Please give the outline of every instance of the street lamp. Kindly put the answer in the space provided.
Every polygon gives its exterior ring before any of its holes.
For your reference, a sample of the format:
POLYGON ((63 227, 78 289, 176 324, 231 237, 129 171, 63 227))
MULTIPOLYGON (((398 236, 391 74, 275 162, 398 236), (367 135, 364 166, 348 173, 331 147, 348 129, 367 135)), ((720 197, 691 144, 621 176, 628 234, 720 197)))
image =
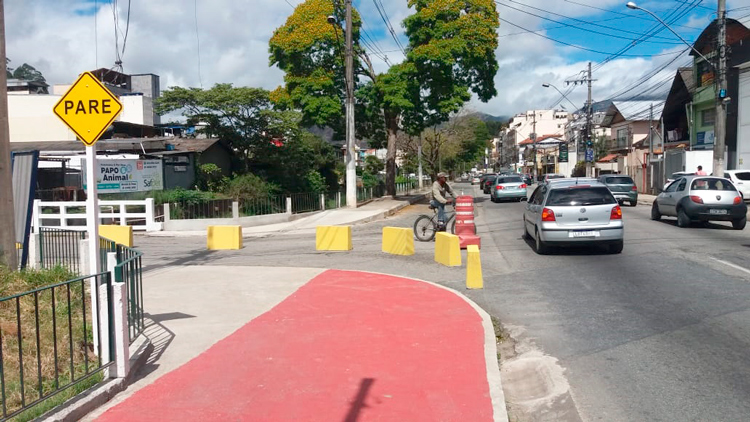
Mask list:
POLYGON ((716 71, 718 79, 716 97, 716 113, 714 129, 715 135, 713 159, 713 174, 721 176, 724 171, 724 155, 726 131, 726 103, 730 100, 726 95, 726 0, 718 0, 717 20, 718 32, 718 66, 714 64, 710 61, 691 44, 690 44, 654 13, 642 7, 631 1, 626 4, 627 8, 635 10, 641 10, 649 14, 670 31, 716 71))
POLYGON ((553 88, 559 92, 562 96, 564 98, 574 107, 574 111, 578 109, 576 105, 562 92, 555 86, 553 84, 547 83, 543 83, 542 86, 546 88, 552 87, 553 88))

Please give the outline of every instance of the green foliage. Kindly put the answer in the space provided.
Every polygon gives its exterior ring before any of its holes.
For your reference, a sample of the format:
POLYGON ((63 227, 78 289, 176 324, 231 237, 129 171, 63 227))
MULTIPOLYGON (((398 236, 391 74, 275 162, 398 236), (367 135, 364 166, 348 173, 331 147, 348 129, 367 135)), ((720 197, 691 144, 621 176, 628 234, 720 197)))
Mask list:
POLYGON ((199 166, 197 185, 199 189, 214 192, 219 192, 223 191, 229 182, 229 178, 223 176, 221 169, 215 163, 207 163, 199 166))
POLYGON ((73 272, 63 267, 56 267, 49 269, 25 269, 21 271, 12 271, 5 267, 0 265, 0 297, 5 297, 17 294, 69 280, 73 279, 77 277, 73 272))
POLYGON ((13 71, 13 78, 22 80, 39 82, 46 83, 46 80, 41 72, 36 69, 32 66, 26 63, 24 63, 13 71))
POLYGON ((213 192, 207 192, 196 190, 187 190, 182 188, 178 188, 173 190, 153 191, 150 193, 156 204, 180 202, 186 202, 190 204, 197 204, 218 198, 217 194, 213 192))
POLYGON ((383 186, 384 182, 380 176, 371 174, 365 172, 362 177, 362 186, 368 188, 372 187, 383 186))
POLYGON ((585 177, 586 175, 586 164, 584 161, 581 161, 577 162, 571 175, 571 177, 585 177))
POLYGON ((308 187, 307 191, 315 193, 322 193, 327 191, 328 187, 326 181, 320 173, 314 170, 310 170, 306 176, 306 180, 308 187))
POLYGON ((252 199, 267 198, 279 192, 278 186, 267 182, 261 178, 253 174, 246 174, 237 176, 229 181, 226 189, 225 194, 235 200, 247 200, 252 199))
POLYGON ((366 156, 364 166, 364 172, 371 175, 378 175, 380 171, 383 171, 385 165, 383 161, 377 157, 370 155, 371 156, 366 156))
POLYGON ((267 150, 276 132, 270 129, 287 118, 272 109, 268 91, 260 88, 242 87, 234 87, 230 84, 217 84, 210 89, 171 87, 163 92, 156 105, 156 113, 163 114, 180 110, 187 119, 189 124, 203 123, 207 125, 205 132, 208 136, 220 137, 237 153, 244 169, 249 169, 251 159, 267 150))

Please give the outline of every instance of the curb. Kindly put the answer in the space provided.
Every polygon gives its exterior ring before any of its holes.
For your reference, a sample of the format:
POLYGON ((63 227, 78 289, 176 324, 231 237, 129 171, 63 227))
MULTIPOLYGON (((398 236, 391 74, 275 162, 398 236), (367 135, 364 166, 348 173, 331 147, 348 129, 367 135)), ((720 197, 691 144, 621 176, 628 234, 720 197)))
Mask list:
POLYGON ((456 295, 465 301, 475 310, 482 320, 482 326, 484 331, 485 343, 484 351, 489 391, 493 409, 493 418, 494 422, 509 422, 509 416, 507 412, 506 401, 502 385, 501 374, 498 361, 497 340, 494 326, 492 322, 491 317, 487 312, 463 293, 448 287, 429 281, 412 277, 386 273, 370 271, 360 271, 358 272, 384 275, 394 277, 398 277, 425 283, 448 291, 456 295))
POLYGON ((153 344, 145 335, 141 335, 133 344, 135 351, 130 359, 130 371, 126 377, 106 380, 97 387, 76 396, 36 420, 46 422, 75 422, 80 420, 92 411, 106 403, 119 393, 123 391, 134 381, 135 375, 146 363, 154 349, 153 344))

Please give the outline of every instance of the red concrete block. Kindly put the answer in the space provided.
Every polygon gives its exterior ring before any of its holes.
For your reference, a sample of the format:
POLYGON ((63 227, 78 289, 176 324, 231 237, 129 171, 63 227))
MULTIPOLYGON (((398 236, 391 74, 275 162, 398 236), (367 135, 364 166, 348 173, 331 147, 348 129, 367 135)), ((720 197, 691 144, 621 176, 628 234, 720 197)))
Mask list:
POLYGON ((481 238, 473 234, 460 234, 459 239, 460 249, 466 249, 470 245, 475 245, 481 249, 481 238))
POLYGON ((455 229, 455 233, 453 234, 459 235, 466 234, 475 235, 476 233, 476 227, 474 223, 466 223, 460 224, 457 222, 455 229))

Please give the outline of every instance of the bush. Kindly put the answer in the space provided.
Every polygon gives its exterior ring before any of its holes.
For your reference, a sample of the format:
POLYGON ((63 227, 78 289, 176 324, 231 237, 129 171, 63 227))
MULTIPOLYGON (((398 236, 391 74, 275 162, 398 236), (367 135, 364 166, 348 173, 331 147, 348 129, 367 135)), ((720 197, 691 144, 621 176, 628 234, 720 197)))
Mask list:
POLYGON ((216 164, 210 163, 199 165, 198 180, 198 189, 216 192, 223 191, 230 179, 224 176, 223 176, 220 168, 216 164))
POLYGON ((309 191, 315 193, 321 193, 325 192, 328 188, 326 181, 320 173, 316 171, 312 170, 306 174, 306 183, 309 191))
POLYGON ((226 189, 224 193, 233 199, 238 200, 244 199, 245 200, 262 198, 266 198, 279 192, 279 186, 267 182, 261 178, 253 174, 244 174, 246 175, 237 176, 229 181, 226 189))
POLYGON ((196 204, 206 202, 214 199, 218 199, 219 197, 216 193, 197 190, 187 190, 182 188, 178 188, 173 190, 153 191, 149 194, 154 198, 156 204, 180 202, 185 202, 191 204, 196 204))

